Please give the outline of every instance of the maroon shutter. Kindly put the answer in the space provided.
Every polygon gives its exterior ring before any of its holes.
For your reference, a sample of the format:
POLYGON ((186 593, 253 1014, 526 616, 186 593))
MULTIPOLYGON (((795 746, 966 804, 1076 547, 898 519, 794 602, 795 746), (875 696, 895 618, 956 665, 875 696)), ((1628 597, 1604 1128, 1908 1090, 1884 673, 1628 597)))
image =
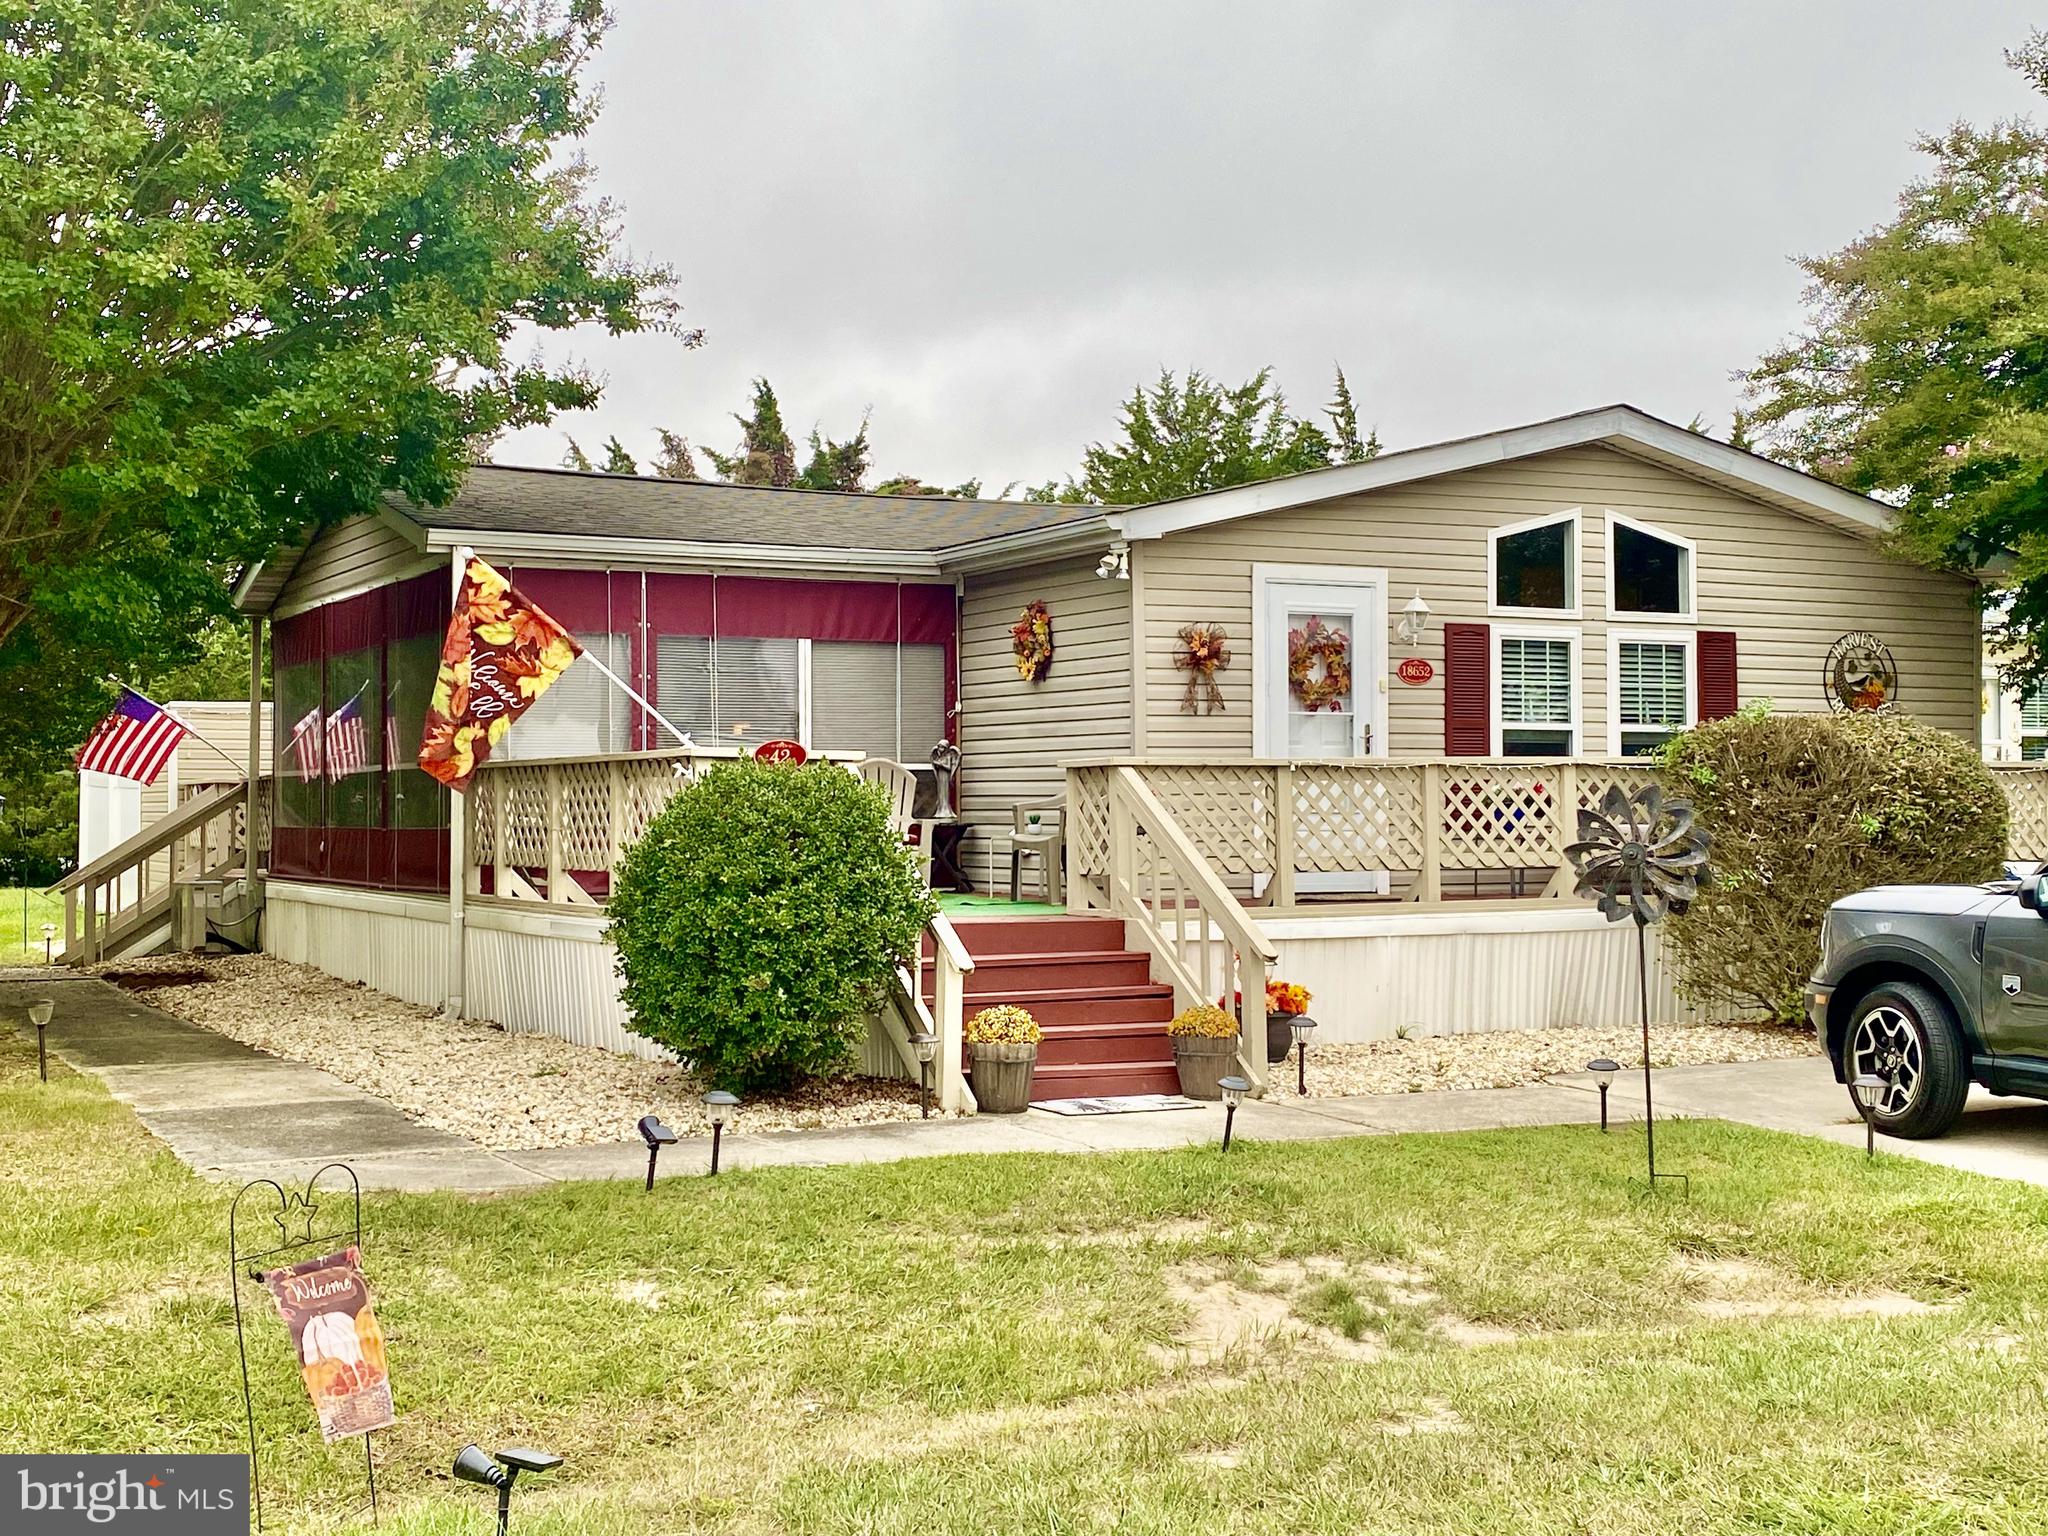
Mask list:
POLYGON ((1723 718, 1735 714, 1738 708, 1737 637, 1733 631, 1699 631, 1696 644, 1696 673, 1698 716, 1701 721, 1723 718))
POLYGON ((1491 749, 1490 714, 1490 628, 1487 624, 1447 622, 1444 627, 1444 751, 1450 756, 1487 756, 1491 749))

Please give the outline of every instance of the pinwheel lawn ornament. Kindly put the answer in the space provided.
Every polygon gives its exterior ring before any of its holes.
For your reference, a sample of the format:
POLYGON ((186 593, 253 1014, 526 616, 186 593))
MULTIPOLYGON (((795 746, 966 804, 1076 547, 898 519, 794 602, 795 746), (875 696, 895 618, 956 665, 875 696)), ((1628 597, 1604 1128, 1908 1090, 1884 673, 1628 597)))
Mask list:
MULTIPOLYGON (((1655 1164, 1648 1007, 1646 928, 1693 900, 1706 873, 1709 837, 1694 827, 1692 807, 1683 801, 1666 802, 1654 784, 1631 795, 1618 786, 1610 787, 1598 810, 1579 808, 1578 839, 1564 850, 1577 876, 1576 894, 1598 898, 1599 909, 1610 922, 1632 917, 1636 925, 1647 1156, 1651 1189, 1659 1177, 1655 1164)), ((1660 1175, 1686 1182, 1683 1175, 1660 1175)))

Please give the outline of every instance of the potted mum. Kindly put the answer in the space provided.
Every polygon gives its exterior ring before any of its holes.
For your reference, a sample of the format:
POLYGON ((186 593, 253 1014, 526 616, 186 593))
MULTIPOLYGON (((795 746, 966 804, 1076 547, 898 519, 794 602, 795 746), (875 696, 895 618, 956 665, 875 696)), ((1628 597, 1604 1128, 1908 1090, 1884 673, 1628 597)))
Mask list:
POLYGON ((970 1053, 972 1088, 981 1113, 1020 1113, 1027 1109, 1042 1031, 1031 1012, 1017 1005, 999 1005, 981 1009, 965 1021, 963 1033, 970 1053))
POLYGON ((1291 1049, 1294 1023, 1306 1016, 1312 994, 1299 984, 1274 980, 1268 982, 1266 988, 1267 1036, 1267 1056, 1269 1065, 1283 1061, 1291 1049))
POLYGON ((1183 1095, 1191 1098, 1215 1101, 1221 1097, 1220 1081, 1231 1072, 1236 1057, 1239 1032, 1238 1020, 1221 1008, 1203 1003, 1180 1012, 1167 1026, 1183 1095))

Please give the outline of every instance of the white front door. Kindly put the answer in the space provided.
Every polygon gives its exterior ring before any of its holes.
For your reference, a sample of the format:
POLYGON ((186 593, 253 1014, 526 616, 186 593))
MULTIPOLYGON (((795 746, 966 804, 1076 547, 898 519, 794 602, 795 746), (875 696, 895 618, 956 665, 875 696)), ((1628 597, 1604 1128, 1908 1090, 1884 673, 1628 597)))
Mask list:
POLYGON ((1332 759, 1385 756, 1384 691, 1385 584, 1382 572, 1345 570, 1341 580, 1325 569, 1254 567, 1258 670, 1254 752, 1259 758, 1332 759), (1305 569, 1316 574, 1314 580, 1294 573, 1305 569))

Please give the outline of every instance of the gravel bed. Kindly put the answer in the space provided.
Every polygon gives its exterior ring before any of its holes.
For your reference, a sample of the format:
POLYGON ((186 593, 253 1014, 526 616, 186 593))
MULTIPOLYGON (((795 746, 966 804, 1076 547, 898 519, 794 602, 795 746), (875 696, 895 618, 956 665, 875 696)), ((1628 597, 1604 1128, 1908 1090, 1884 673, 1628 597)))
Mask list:
MULTIPOLYGON (((508 1033, 494 1023, 446 1021, 433 1009, 416 1006, 314 969, 259 955, 178 954, 123 960, 91 969, 156 1007, 279 1057, 312 1064, 395 1105, 410 1118, 500 1150, 603 1144, 632 1139, 638 1117, 652 1112, 682 1135, 709 1133, 698 1100, 703 1088, 683 1068, 534 1035, 508 1033)), ((733 1126, 742 1133, 849 1126, 919 1117, 917 1084, 886 1079, 848 1077, 814 1081, 785 1094, 747 1097, 733 1126)))
MULTIPOLYGON (((1641 1064, 1641 1037, 1638 1029, 1564 1028, 1479 1032, 1354 1044, 1311 1045, 1308 1060, 1309 1097, 1321 1097, 1509 1087, 1536 1082, 1559 1073, 1582 1071, 1588 1061, 1605 1055, 1627 1066, 1641 1064)), ((1652 1026, 1651 1057, 1654 1066, 1718 1064, 1817 1055, 1819 1050, 1810 1029, 1753 1023, 1652 1026)), ((1273 1070, 1293 1076, 1292 1060, 1273 1070)))

